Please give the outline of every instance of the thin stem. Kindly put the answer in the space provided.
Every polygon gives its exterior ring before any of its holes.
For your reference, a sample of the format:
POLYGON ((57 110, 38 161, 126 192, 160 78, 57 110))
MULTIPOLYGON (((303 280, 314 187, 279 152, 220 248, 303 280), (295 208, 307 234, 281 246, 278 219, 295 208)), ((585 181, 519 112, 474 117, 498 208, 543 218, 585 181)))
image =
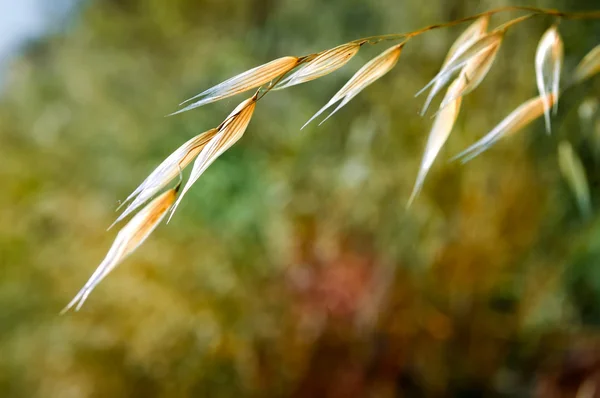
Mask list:
POLYGON ((266 89, 258 95, 263 87, 259 87, 257 92, 258 98, 257 96, 256 102, 258 101, 274 88, 282 80, 283 80, 286 75, 299 66, 314 59, 315 56, 317 56, 317 52, 313 54, 307 55, 299 58, 297 63, 294 68, 279 76, 274 80, 270 82, 266 89))
POLYGON ((519 23, 527 20, 535 16, 540 15, 540 14, 531 13, 521 17, 513 19, 499 26, 494 30, 499 31, 505 31, 510 27, 519 23))
POLYGON ((526 11, 536 15, 540 14, 553 16, 568 19, 600 19, 600 10, 585 12, 564 12, 553 9, 546 9, 534 7, 520 6, 507 6, 490 10, 467 17, 440 24, 435 24, 410 32, 371 36, 357 40, 355 41, 366 41, 370 44, 376 44, 382 41, 388 41, 417 36, 428 31, 443 28, 455 26, 464 23, 475 20, 484 16, 489 16, 503 12, 512 11, 526 11))

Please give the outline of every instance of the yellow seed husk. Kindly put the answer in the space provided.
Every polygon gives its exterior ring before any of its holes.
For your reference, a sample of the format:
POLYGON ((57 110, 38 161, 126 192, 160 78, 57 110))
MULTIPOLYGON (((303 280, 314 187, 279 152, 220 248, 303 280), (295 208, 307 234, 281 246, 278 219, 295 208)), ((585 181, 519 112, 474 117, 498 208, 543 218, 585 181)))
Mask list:
MULTIPOLYGON (((547 93, 552 92, 556 98, 559 94, 560 76, 563 59, 563 43, 556 26, 551 26, 544 34, 540 40, 536 52, 535 62, 536 82, 540 96, 548 99, 547 93)), ((546 129, 549 134, 551 130, 550 105, 549 101, 544 101, 544 112, 546 129)), ((554 101, 554 112, 556 112, 558 101, 554 101)))
POLYGON ((487 31, 490 19, 489 15, 486 15, 479 18, 472 23, 455 41, 448 52, 444 61, 444 65, 458 52, 464 51, 469 45, 473 43, 485 34, 487 31))
POLYGON ((400 56, 404 44, 401 43, 386 50, 366 64, 358 71, 354 75, 332 98, 329 102, 314 115, 303 127, 303 128, 327 109, 339 101, 342 101, 338 106, 322 123, 339 110, 364 89, 391 70, 396 64, 400 56))
POLYGON ((504 36, 504 32, 500 31, 496 31, 477 38, 472 42, 465 43, 460 50, 454 53, 445 63, 438 74, 422 89, 416 94, 419 95, 431 86, 433 86, 421 114, 425 113, 432 99, 451 78, 456 73, 467 65, 474 59, 487 52, 492 48, 500 46, 504 36))
POLYGON ((276 89, 282 89, 313 80, 319 78, 335 71, 343 66, 357 53, 364 42, 350 42, 322 52, 311 58, 303 64, 300 68, 284 79, 276 86, 276 89))
POLYGON ((551 93, 544 97, 538 96, 524 103, 517 108, 510 114, 489 133, 477 142, 454 158, 461 158, 464 163, 486 150, 501 138, 516 133, 533 121, 543 115, 545 103, 549 103, 551 107, 557 98, 551 93))
POLYGON ((171 114, 172 115, 184 112, 204 105, 213 102, 244 92, 261 86, 285 74, 297 66, 300 60, 298 57, 286 56, 275 60, 242 73, 227 80, 187 100, 180 104, 181 105, 198 98, 203 97, 203 98, 171 114))
POLYGON ((179 205, 181 201, 187 192, 209 166, 223 153, 242 137, 252 117, 255 107, 258 93, 252 97, 244 101, 238 105, 218 128, 217 132, 207 145, 205 145, 200 153, 195 160, 191 174, 176 202, 172 208, 170 219, 179 205))
POLYGON ((448 88, 445 99, 453 98, 436 116, 428 138, 422 161, 413 190, 409 199, 407 206, 410 206, 422 188, 425 178, 439 152, 445 143, 453 127, 460 110, 462 98, 458 93, 462 91, 467 81, 459 77, 448 88))
POLYGON ((445 97, 440 106, 441 110, 458 97, 463 97, 476 89, 487 75, 495 59, 501 44, 501 42, 499 42, 473 58, 464 66, 458 78, 464 80, 464 84, 462 85, 462 89, 455 94, 455 97, 445 97))
POLYGON ((178 186, 163 193, 152 201, 129 221, 119 232, 113 244, 104 259, 85 285, 65 308, 60 312, 63 313, 74 307, 76 311, 80 309, 89 295, 98 284, 117 266, 130 254, 145 241, 162 220, 174 202, 177 196, 178 186))
POLYGON ((119 207, 119 208, 131 200, 132 202, 110 227, 122 220, 142 205, 148 200, 162 189, 178 175, 200 152, 203 148, 217 133, 219 129, 213 128, 189 140, 181 146, 162 162, 119 207))

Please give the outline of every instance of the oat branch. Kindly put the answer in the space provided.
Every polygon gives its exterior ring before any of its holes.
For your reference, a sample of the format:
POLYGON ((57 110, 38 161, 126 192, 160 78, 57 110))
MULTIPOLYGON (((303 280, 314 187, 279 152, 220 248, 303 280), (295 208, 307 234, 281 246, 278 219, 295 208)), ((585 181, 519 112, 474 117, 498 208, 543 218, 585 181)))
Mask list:
MULTIPOLYGON (((403 48, 411 39, 429 31, 474 21, 456 40, 448 52, 440 71, 417 95, 431 88, 421 114, 425 114, 433 98, 448 84, 447 91, 435 115, 417 178, 408 205, 416 198, 435 159, 448 138, 460 111, 462 98, 478 87, 492 66, 508 29, 535 16, 550 16, 560 19, 600 19, 600 11, 570 12, 522 6, 506 6, 445 23, 430 25, 411 32, 372 36, 351 41, 330 49, 304 56, 285 56, 243 72, 181 103, 185 107, 171 114, 177 114, 254 89, 254 95, 239 104, 221 124, 194 137, 179 147, 157 167, 122 204, 130 203, 114 223, 116 224, 145 205, 120 231, 106 257, 84 287, 67 306, 63 312, 71 308, 78 310, 91 292, 107 275, 142 243, 170 212, 170 218, 188 190, 214 161, 241 138, 250 122, 258 101, 271 92, 318 79, 332 73, 346 65, 365 44, 374 45, 382 42, 401 40, 365 64, 305 125, 309 123, 331 107, 338 105, 321 123, 325 121, 370 85, 390 72, 398 62, 403 48), (520 11, 528 14, 513 19, 487 32, 491 15, 509 11, 520 11), (180 193, 182 171, 194 159, 192 172, 180 193), (178 176, 180 180, 176 187, 158 194, 178 176)), ((590 51, 583 59, 572 74, 569 83, 559 90, 563 58, 563 42, 556 23, 547 30, 539 42, 535 57, 535 79, 539 95, 523 103, 480 140, 457 156, 465 162, 487 150, 499 140, 514 134, 544 115, 547 133, 550 133, 551 118, 556 112, 561 92, 572 85, 580 83, 600 72, 600 45, 590 51)), ((567 177, 581 203, 589 203, 584 185, 586 179, 576 155, 564 145, 559 153, 562 171, 567 177)))

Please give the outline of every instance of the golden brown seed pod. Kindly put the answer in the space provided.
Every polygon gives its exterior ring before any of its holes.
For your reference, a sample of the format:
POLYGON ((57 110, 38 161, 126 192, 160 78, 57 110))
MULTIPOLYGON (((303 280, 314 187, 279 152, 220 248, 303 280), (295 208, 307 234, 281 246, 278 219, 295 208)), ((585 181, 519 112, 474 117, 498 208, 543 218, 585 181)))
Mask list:
POLYGON ((223 153, 239 140, 244 133, 252 117, 256 104, 258 91, 254 96, 244 101, 238 105, 218 128, 216 133, 208 143, 203 148, 196 159, 190 176, 172 209, 171 217, 187 192, 209 166, 223 153))
POLYGON ((556 100, 555 95, 551 93, 544 97, 536 97, 524 103, 516 109, 510 114, 489 133, 477 142, 455 157, 454 159, 461 158, 463 163, 468 161, 486 150, 503 137, 513 134, 517 132, 539 117, 544 113, 545 104, 553 105, 556 100))
POLYGON ((428 138, 422 161, 413 190, 409 199, 407 206, 410 206, 422 188, 425 178, 439 152, 445 143, 453 127, 460 110, 462 98, 459 94, 464 88, 467 80, 457 78, 448 89, 444 100, 448 102, 446 106, 438 112, 436 116, 428 138))
POLYGON ((487 75, 492 66, 500 47, 501 41, 496 44, 491 46, 487 50, 472 58, 463 68, 458 78, 464 80, 461 90, 457 92, 454 97, 448 97, 444 98, 440 105, 440 109, 444 108, 452 101, 459 97, 463 97, 476 89, 487 75))
POLYGON ((317 54, 313 57, 309 57, 308 59, 300 68, 284 79, 276 86, 276 89, 281 89, 289 87, 316 79, 333 72, 346 64, 359 50, 365 41, 354 42, 346 43, 332 49, 327 50, 317 54))
MULTIPOLYGON (((559 95, 560 75, 564 56, 563 43, 556 26, 552 26, 543 35, 537 47, 535 60, 536 82, 540 96, 544 98, 550 98, 546 95, 551 91, 556 99, 559 95)), ((544 105, 544 110, 546 129, 549 134, 551 130, 550 113, 550 105, 547 101, 544 105)), ((556 112, 558 101, 554 101, 554 112, 556 112)))
POLYGON ((104 259, 84 286, 66 307, 62 310, 61 314, 74 307, 76 311, 80 309, 89 295, 98 284, 116 267, 130 254, 145 241, 162 220, 176 199, 179 184, 176 188, 168 190, 156 198, 130 220, 119 232, 113 244, 104 259))
POLYGON ((504 35, 504 31, 494 31, 494 32, 484 35, 476 39, 472 42, 465 43, 460 50, 455 52, 447 61, 443 66, 438 74, 422 89, 416 94, 419 95, 431 86, 433 87, 426 102, 421 114, 425 113, 432 99, 451 78, 456 73, 467 65, 471 61, 495 48, 498 49, 503 39, 504 35))
POLYGON ((252 89, 263 85, 283 75, 298 65, 300 59, 296 57, 286 56, 275 60, 247 71, 229 79, 183 102, 181 105, 198 98, 202 98, 201 99, 172 114, 172 115, 187 111, 252 89))
POLYGON ((337 107, 322 123, 330 117, 368 86, 391 70, 396 64, 400 56, 404 43, 401 43, 388 49, 367 63, 332 97, 330 101, 313 116, 302 128, 303 128, 323 112, 338 102, 341 101, 337 107))
POLYGON ((455 41, 448 52, 444 61, 444 65, 457 53, 461 53, 473 43, 486 34, 490 19, 489 15, 485 15, 474 21, 455 41))
POLYGON ((213 128, 189 140, 177 149, 158 166, 119 207, 132 200, 132 201, 122 214, 116 220, 111 227, 126 217, 142 205, 162 189, 178 175, 200 152, 203 148, 215 135, 219 129, 213 128))

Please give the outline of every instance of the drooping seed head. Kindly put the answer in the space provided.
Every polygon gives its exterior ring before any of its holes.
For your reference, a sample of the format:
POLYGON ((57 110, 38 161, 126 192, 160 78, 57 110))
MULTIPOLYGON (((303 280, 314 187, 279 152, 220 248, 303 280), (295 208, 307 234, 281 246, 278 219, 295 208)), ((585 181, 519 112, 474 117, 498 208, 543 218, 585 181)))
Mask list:
MULTIPOLYGON (((489 23, 489 16, 486 15, 479 18, 468 27, 455 41, 448 52, 442 65, 442 69, 447 65, 450 60, 454 58, 457 54, 461 54, 465 51, 475 42, 486 34, 489 23)), ((421 111, 421 116, 423 116, 427 111, 433 99, 451 79, 451 75, 449 75, 437 80, 433 85, 421 111)), ((415 95, 417 96, 424 92, 426 88, 424 88, 415 95)))
POLYGON ((440 109, 444 108, 455 99, 459 97, 463 97, 477 88, 487 75, 492 66, 500 48, 501 42, 500 40, 499 42, 490 46, 490 47, 471 59, 462 69, 458 78, 463 80, 464 82, 461 89, 457 92, 455 97, 450 97, 446 96, 440 105, 440 109))
POLYGON ((471 43, 461 46, 461 49, 455 52, 447 61, 443 66, 438 74, 422 89, 416 94, 419 95, 432 85, 432 90, 422 112, 424 114, 433 97, 451 78, 458 71, 467 65, 471 60, 480 55, 495 47, 499 47, 503 39, 504 35, 504 31, 496 31, 478 38, 471 43))
POLYGON ((170 219, 174 213, 184 196, 191 187, 199 178, 208 167, 223 153, 239 140, 244 133, 250 121, 256 105, 257 93, 254 96, 244 101, 238 105, 217 129, 218 131, 204 147, 195 160, 191 174, 176 202, 172 208, 170 219))

